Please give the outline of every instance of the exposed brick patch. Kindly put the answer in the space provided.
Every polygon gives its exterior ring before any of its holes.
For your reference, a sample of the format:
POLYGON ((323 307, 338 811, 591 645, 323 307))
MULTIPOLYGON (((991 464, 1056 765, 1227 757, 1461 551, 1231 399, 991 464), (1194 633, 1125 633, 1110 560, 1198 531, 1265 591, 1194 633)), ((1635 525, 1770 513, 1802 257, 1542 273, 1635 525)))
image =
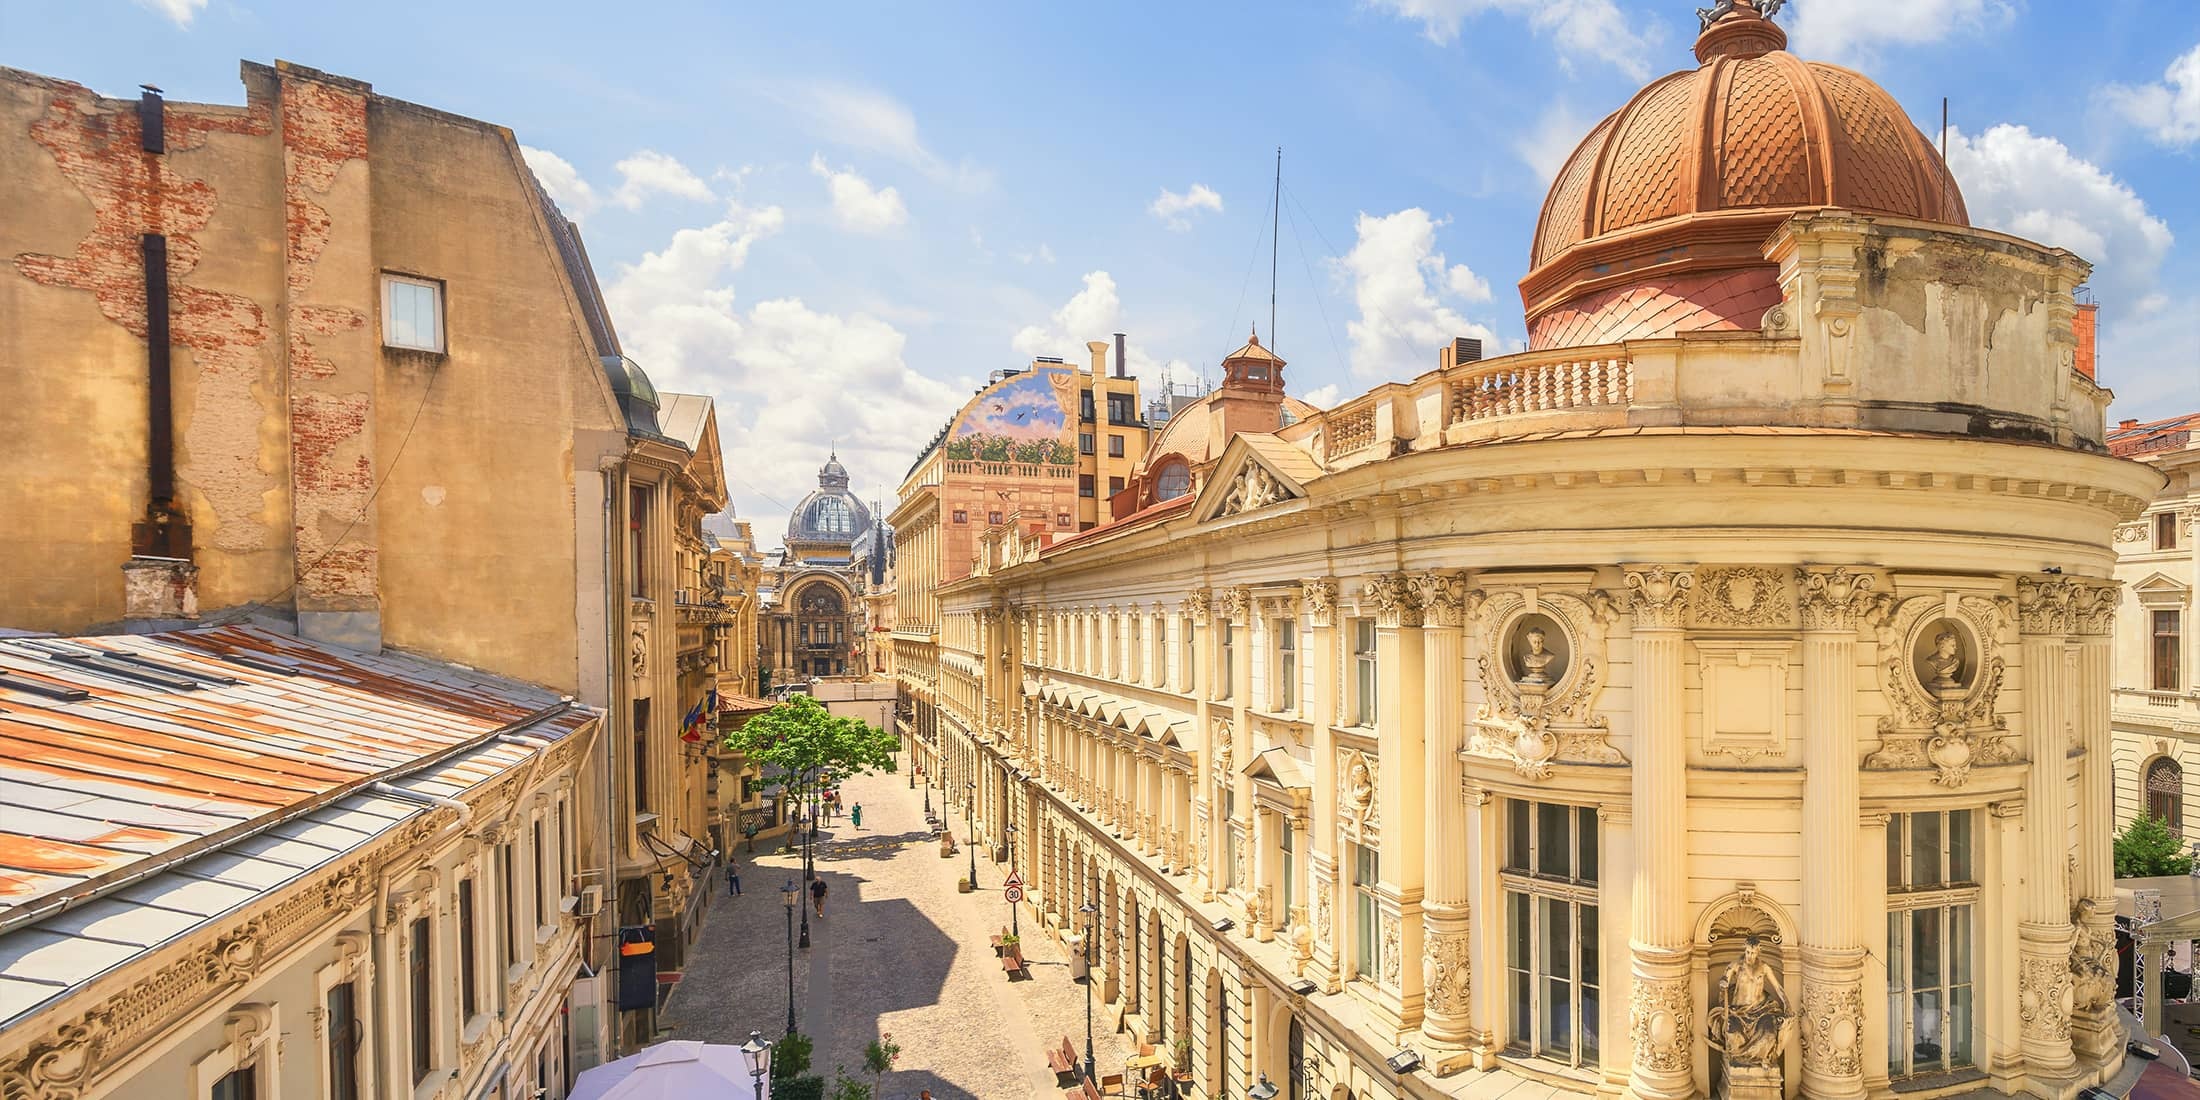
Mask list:
POLYGON ((261 349, 271 337, 269 321, 259 304, 244 296, 189 284, 202 256, 200 238, 221 198, 211 184, 177 173, 173 154, 202 148, 213 134, 262 137, 272 134, 272 110, 264 100, 239 109, 167 104, 164 113, 167 156, 143 152, 136 102, 101 98, 78 84, 47 80, 48 106, 29 134, 91 205, 94 227, 68 256, 25 253, 12 258, 17 272, 42 285, 91 292, 103 316, 142 340, 148 330, 140 236, 151 231, 166 235, 170 285, 170 339, 193 353, 197 399, 179 446, 178 476, 188 498, 193 493, 214 514, 194 516, 201 545, 243 552, 266 547, 269 531, 262 517, 265 478, 254 458, 259 428, 256 417, 241 417, 259 373, 261 349))
POLYGON ((286 232, 285 264, 291 401, 291 451, 299 606, 346 607, 370 603, 377 593, 378 543, 369 511, 373 484, 372 363, 340 363, 322 340, 365 328, 368 315, 354 308, 314 301, 316 272, 332 235, 332 215, 320 201, 335 187, 344 164, 367 156, 367 99, 361 91, 286 74, 280 86, 286 232))

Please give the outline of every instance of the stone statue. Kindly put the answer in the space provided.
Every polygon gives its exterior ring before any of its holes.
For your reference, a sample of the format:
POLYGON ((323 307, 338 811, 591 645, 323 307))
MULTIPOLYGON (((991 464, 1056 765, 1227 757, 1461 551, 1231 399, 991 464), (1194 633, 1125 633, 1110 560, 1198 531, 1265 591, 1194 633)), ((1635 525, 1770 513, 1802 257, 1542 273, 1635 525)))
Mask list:
POLYGON ((1347 778, 1347 800, 1349 811, 1354 819, 1364 821, 1372 804, 1374 792, 1372 774, 1364 756, 1355 754, 1352 759, 1347 778))
POLYGON ((648 629, 646 623, 637 622, 632 625, 630 640, 629 655, 632 677, 638 680, 646 677, 648 666, 648 629))
POLYGON ((1313 952, 1313 932, 1306 920, 1303 908, 1294 907, 1296 920, 1290 931, 1291 957, 1295 977, 1304 977, 1306 968, 1311 963, 1313 952))
POLYGON ((1924 658, 1925 669, 1931 674, 1926 686, 1938 695, 1959 690, 1962 665, 1959 636, 1955 631, 1944 629, 1934 638, 1934 652, 1924 658))
POLYGON ((1761 1095, 1760 1090, 1769 1087, 1771 1097, 1779 1097, 1783 1032, 1790 1014, 1778 972, 1764 959, 1759 937, 1748 936, 1740 957, 1727 967, 1720 980, 1708 1018, 1709 1044, 1723 1054, 1728 1074, 1728 1096, 1737 1099, 1761 1095))
POLYGON ((1527 651, 1520 657, 1523 673, 1520 683, 1524 685, 1547 685, 1550 681, 1547 671, 1558 656, 1546 648, 1546 632, 1539 626, 1531 626, 1526 633, 1527 651))

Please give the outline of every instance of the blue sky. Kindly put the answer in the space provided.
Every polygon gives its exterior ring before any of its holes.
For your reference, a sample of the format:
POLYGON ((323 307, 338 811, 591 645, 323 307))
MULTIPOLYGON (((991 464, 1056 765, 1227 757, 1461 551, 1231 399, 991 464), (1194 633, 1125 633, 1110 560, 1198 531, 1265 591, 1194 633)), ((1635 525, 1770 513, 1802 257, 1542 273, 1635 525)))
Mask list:
MULTIPOLYGON (((1141 375, 1195 377, 1268 319, 1268 200, 1276 146, 1285 148, 1277 340, 1295 391, 1319 402, 1428 369, 1449 335, 1482 333, 1506 348, 1524 338, 1516 284, 1549 174, 1589 126, 1653 76, 1689 65, 1695 5, 1687 0, 1380 0, 1256 5, 700 4, 283 4, 257 0, 0 0, 0 63, 77 81, 116 96, 153 81, 177 99, 238 103, 237 60, 290 60, 371 82, 379 92, 510 126, 587 238, 629 349, 663 387, 716 396, 736 505, 770 545, 832 445, 865 495, 889 495, 918 449, 988 372, 1127 331, 1141 375)), ((1952 98, 1951 160, 1977 223, 2068 247, 2094 261, 2104 329, 2103 380, 2120 395, 2111 417, 2149 418, 2200 408, 2200 6, 2139 0, 1796 0, 1781 16, 1798 55, 1862 68, 1935 132, 1941 95, 1952 98)))

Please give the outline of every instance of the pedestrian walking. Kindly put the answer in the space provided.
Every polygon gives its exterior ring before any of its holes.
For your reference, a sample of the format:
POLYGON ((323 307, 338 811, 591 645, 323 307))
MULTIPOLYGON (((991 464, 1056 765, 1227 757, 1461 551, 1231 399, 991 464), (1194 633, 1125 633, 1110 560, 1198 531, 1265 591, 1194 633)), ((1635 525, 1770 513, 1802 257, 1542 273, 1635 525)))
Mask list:
POLYGON ((859 830, 863 827, 861 823, 863 809, 861 803, 859 802, 853 805, 850 815, 852 824, 854 828, 859 830))
POLYGON ((813 879, 810 889, 814 908, 817 915, 821 918, 828 891, 825 881, 821 877, 813 879))
POLYGON ((729 885, 729 896, 739 896, 742 892, 738 865, 730 859, 726 867, 726 872, 729 885))
POLYGON ((758 824, 752 820, 744 824, 743 831, 749 852, 754 854, 754 840, 758 832, 758 824))

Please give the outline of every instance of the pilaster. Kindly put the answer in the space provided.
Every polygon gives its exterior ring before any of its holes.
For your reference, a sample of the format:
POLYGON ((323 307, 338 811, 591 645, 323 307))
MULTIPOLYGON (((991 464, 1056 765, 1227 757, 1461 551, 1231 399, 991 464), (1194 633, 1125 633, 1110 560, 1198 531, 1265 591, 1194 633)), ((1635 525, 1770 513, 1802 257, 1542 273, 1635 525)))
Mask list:
POLYGON ((2113 920, 2114 906, 2111 824, 2114 780, 2110 707, 2112 697, 2111 636, 2121 588, 2114 581, 2082 584, 2072 618, 2079 646, 2075 707, 2078 739, 2083 753, 2079 765, 2077 812, 2078 845, 2075 899, 2072 908, 2073 946, 2070 958, 2074 986, 2073 1042, 2077 1052, 2090 1062, 2100 1063, 2113 1057, 2126 1039, 2113 1002, 2116 973, 2113 920))
MULTIPOLYGON (((2066 636, 2072 627, 2073 609, 2087 591, 2065 579, 2018 579, 2021 656, 2023 663, 2023 734, 2028 761, 2023 835, 2029 869, 2064 868, 2069 844, 2066 778, 2069 763, 2068 688, 2064 675, 2066 636)), ((2021 1048, 2028 1073, 2047 1082, 2066 1081, 2075 1075, 2070 1020, 2073 998, 2069 960, 2072 937, 2068 881, 2061 872, 2026 875, 2018 934, 2018 992, 2021 1048)))
POLYGON ((1871 575, 1845 567, 1804 567, 1796 571, 1802 627, 1802 666, 1805 776, 1803 798, 1804 902, 1801 915, 1802 999, 1799 1008, 1804 1092, 1816 1098, 1851 1100, 1864 1096, 1862 1057, 1864 951, 1860 915, 1851 898, 1859 879, 1859 788, 1855 670, 1858 621, 1870 603, 1875 582, 1871 575))
MULTIPOLYGON (((1424 1013, 1421 1030, 1433 1047, 1463 1049, 1473 1037, 1470 884, 1467 859, 1468 809, 1461 790, 1463 775, 1459 754, 1465 746, 1464 630, 1473 602, 1463 577, 1452 573, 1429 573, 1413 579, 1423 613, 1424 799, 1427 816, 1423 919, 1424 941, 1424 1013)), ((1431 1058, 1442 1067, 1443 1057, 1431 1058)))
POLYGON ((1685 719, 1683 689, 1683 623, 1694 581, 1693 567, 1650 565, 1627 569, 1624 577, 1631 593, 1634 668, 1635 744, 1632 789, 1636 861, 1632 897, 1631 1036, 1634 1053, 1629 1089, 1636 1097, 1684 1100, 1694 1095, 1691 1048, 1696 1029, 1687 982, 1690 954, 1685 910, 1687 817, 1685 719))
POLYGON ((1307 702, 1313 745, 1313 773, 1308 852, 1308 908, 1312 918, 1313 944, 1308 976, 1326 991, 1336 991, 1334 905, 1337 773, 1335 739, 1331 731, 1336 720, 1340 684, 1338 665, 1339 640, 1335 612, 1338 586, 1332 578, 1314 578, 1301 583, 1300 598, 1311 622, 1306 641, 1308 658, 1315 673, 1307 702))
POLYGON ((1422 1011, 1422 937, 1423 859, 1426 787, 1413 772, 1425 766, 1424 698, 1419 682, 1426 671, 1420 594, 1405 574, 1387 574, 1369 579, 1365 593, 1377 612, 1377 736, 1379 748, 1377 800, 1383 825, 1377 889, 1380 927, 1380 1007, 1402 1031, 1417 1026, 1422 1011))

